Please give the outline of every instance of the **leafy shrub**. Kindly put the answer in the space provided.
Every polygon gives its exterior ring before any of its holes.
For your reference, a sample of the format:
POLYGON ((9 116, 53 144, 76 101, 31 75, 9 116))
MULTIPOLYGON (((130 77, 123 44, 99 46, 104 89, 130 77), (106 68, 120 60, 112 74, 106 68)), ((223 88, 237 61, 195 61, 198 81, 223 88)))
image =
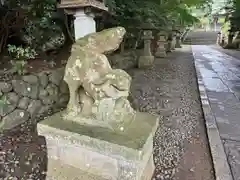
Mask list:
POLYGON ((37 54, 35 50, 30 48, 31 47, 24 48, 20 46, 21 47, 14 46, 16 45, 10 45, 9 43, 8 47, 8 51, 11 57, 16 60, 27 60, 35 58, 37 54))
POLYGON ((22 75, 26 73, 27 72, 26 70, 27 60, 35 58, 37 54, 35 50, 30 48, 31 47, 24 48, 20 46, 21 47, 17 47, 14 45, 10 45, 9 43, 8 47, 8 51, 10 56, 11 56, 13 60, 11 61, 12 67, 13 72, 18 73, 16 74, 22 75))
POLYGON ((8 104, 10 104, 10 102, 8 101, 6 96, 5 95, 1 97, 0 98, 0 107, 3 107, 7 105, 8 104))

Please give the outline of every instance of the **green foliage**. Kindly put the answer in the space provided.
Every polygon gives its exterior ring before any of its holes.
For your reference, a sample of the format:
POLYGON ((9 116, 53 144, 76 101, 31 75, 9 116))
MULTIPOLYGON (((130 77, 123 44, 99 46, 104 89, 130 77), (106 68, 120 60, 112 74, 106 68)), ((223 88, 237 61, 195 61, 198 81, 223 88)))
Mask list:
POLYGON ((4 107, 9 104, 11 103, 7 100, 7 99, 6 95, 2 95, 4 96, 0 97, 0 107, 4 107))
POLYGON ((225 36, 227 36, 229 32, 230 27, 230 23, 231 22, 228 21, 224 22, 224 23, 221 28, 222 31, 225 36))
POLYGON ((27 72, 26 68, 27 62, 27 60, 35 58, 35 57, 37 54, 35 50, 30 48, 30 47, 25 48, 21 47, 17 47, 13 45, 8 45, 8 49, 9 55, 14 59, 11 61, 12 67, 13 72, 18 73, 16 74, 22 75, 26 73, 27 72))
POLYGON ((118 24, 134 27, 141 27, 141 24, 147 20, 145 19, 151 19, 154 24, 158 27, 163 27, 170 24, 170 27, 174 23, 178 23, 186 25, 187 24, 191 24, 196 22, 197 18, 191 15, 190 8, 195 7, 202 8, 206 8, 211 1, 207 0, 160 0, 162 1, 156 0, 151 0, 147 1, 141 0, 136 1, 134 0, 106 0, 107 5, 109 6, 111 10, 115 15, 115 19, 118 24))
POLYGON ((35 57, 37 54, 35 50, 30 48, 30 47, 25 48, 21 47, 18 47, 14 45, 10 45, 9 43, 8 47, 8 51, 11 57, 15 59, 16 60, 25 60, 23 61, 27 60, 35 58, 35 57))
POLYGON ((199 9, 209 7, 210 0, 149 0, 148 1, 142 0, 105 0, 105 2, 108 6, 114 16, 113 20, 111 21, 112 25, 120 25, 126 28, 128 33, 127 37, 132 39, 138 41, 141 30, 144 23, 148 22, 149 26, 155 27, 156 31, 161 29, 167 31, 171 29, 175 26, 182 28, 193 25, 193 24, 199 22, 198 18, 192 15, 191 8, 195 7, 199 9))
MULTIPOLYGON (((57 23, 54 19, 55 16, 56 18, 56 6, 57 2, 54 0, 47 0, 49 1, 43 0, 36 0, 28 7, 29 13, 30 15, 28 20, 27 25, 24 31, 25 32, 24 37, 28 42, 34 49, 39 49, 43 48, 46 44, 48 42, 60 38, 64 39, 61 27, 59 27, 57 23)), ((62 41, 59 41, 59 45, 57 42, 56 46, 60 46, 62 43, 62 41)))
POLYGON ((71 38, 71 34, 68 30, 67 20, 67 16, 65 15, 63 10, 57 9, 57 0, 9 0, 5 2, 4 7, 8 12, 12 9, 20 9, 17 11, 24 11, 24 20, 25 26, 19 30, 21 35, 21 39, 23 39, 30 47, 39 51, 46 50, 46 46, 48 48, 50 43, 50 49, 53 46, 57 48, 63 45, 67 41, 71 38))
MULTIPOLYGON (((198 22, 198 18, 192 15, 191 10, 193 7, 199 9, 208 7, 212 0, 136 0, 104 0, 113 16, 106 22, 112 26, 120 25, 125 27, 128 33, 127 37, 133 40, 132 44, 139 39, 143 23, 150 20, 152 25, 158 30, 162 29, 166 30, 171 29, 175 26, 179 26, 183 28, 198 22)), ((8 10, 17 8, 24 12, 24 27, 19 30, 21 33, 21 37, 29 46, 37 51, 45 50, 49 48, 62 46, 67 41, 72 40, 72 33, 69 29, 70 25, 69 21, 69 17, 65 15, 63 10, 57 9, 57 0, 9 0, 4 2, 8 10)))
POLYGON ((18 74, 19 75, 23 75, 27 73, 27 69, 26 68, 27 62, 22 60, 17 61, 13 61, 12 59, 11 64, 12 64, 12 68, 13 72, 18 74))
POLYGON ((232 0, 232 4, 231 2, 232 6, 231 21, 232 27, 234 32, 235 31, 239 31, 240 29, 240 1, 238 0, 232 0))

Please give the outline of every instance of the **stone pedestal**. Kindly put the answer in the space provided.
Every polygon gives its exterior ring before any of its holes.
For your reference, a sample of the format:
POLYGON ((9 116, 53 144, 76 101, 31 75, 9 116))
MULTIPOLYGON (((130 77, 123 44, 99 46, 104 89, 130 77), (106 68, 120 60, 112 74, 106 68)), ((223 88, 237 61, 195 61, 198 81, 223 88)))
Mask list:
POLYGON ((130 123, 128 127, 121 132, 116 132, 107 128, 99 127, 91 127, 64 120, 61 113, 58 113, 38 124, 38 133, 46 137, 48 152, 48 164, 47 179, 49 178, 61 180, 65 179, 86 180, 150 180, 154 171, 153 156, 153 138, 159 122, 159 118, 150 114, 137 112, 135 120, 130 123))
POLYGON ((166 52, 172 52, 172 40, 168 40, 166 46, 166 52))
POLYGON ((182 48, 181 43, 181 35, 179 31, 176 36, 176 41, 175 48, 182 48))
POLYGON ((175 50, 176 44, 176 36, 174 34, 172 37, 171 50, 175 50))
POLYGON ((165 35, 160 33, 159 35, 158 46, 157 50, 155 54, 155 57, 162 58, 166 57, 166 51, 165 46, 166 40, 165 35))
POLYGON ((221 39, 221 46, 224 46, 225 42, 225 39, 224 34, 221 39))
POLYGON ((232 45, 233 41, 234 33, 233 32, 229 32, 228 39, 228 45, 232 45))
POLYGON ((148 67, 152 65, 154 61, 154 56, 152 55, 151 48, 151 42, 153 38, 152 33, 152 31, 150 30, 146 30, 145 29, 143 38, 144 40, 144 48, 143 53, 139 58, 138 62, 138 66, 139 68, 143 68, 148 67))
MULTIPOLYGON (((104 30, 100 32, 94 33, 77 40, 72 46, 71 55, 66 65, 64 76, 64 81, 68 84, 70 98, 66 110, 55 114, 47 119, 38 124, 38 133, 46 137, 48 157, 48 166, 47 179, 54 179, 61 180, 65 179, 86 180, 150 180, 154 170, 153 159, 153 137, 158 126, 159 117, 144 113, 137 112, 132 108, 128 99, 131 83, 131 76, 121 69, 112 69, 107 58, 104 54, 118 49, 122 41, 126 31, 123 27, 117 27, 104 30)), ((145 55, 151 55, 150 48, 150 44, 152 36, 151 31, 145 34, 145 55)))
POLYGON ((221 33, 218 33, 217 38, 217 44, 220 45, 221 43, 221 33))
POLYGON ((84 11, 84 9, 80 9, 76 11, 74 15, 75 17, 74 24, 75 40, 79 39, 79 38, 83 37, 88 34, 96 32, 96 23, 94 19, 94 14, 92 13, 87 13, 87 15, 84 11))

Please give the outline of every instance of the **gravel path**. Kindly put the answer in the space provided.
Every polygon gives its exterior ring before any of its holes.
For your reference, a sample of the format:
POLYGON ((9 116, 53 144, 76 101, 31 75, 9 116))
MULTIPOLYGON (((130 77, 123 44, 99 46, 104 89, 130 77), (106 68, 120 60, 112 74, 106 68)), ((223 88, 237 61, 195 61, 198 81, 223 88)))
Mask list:
POLYGON ((154 143, 154 159, 156 166, 156 171, 153 180, 168 180, 173 179, 190 180, 213 180, 212 165, 211 157, 209 151, 208 142, 206 136, 205 127, 201 109, 194 65, 193 58, 190 46, 185 46, 180 50, 178 50, 171 54, 169 54, 167 58, 161 59, 156 59, 154 65, 151 69, 141 70, 136 70, 138 69, 128 71, 133 78, 132 87, 132 100, 133 106, 137 109, 155 114, 159 114, 163 116, 163 121, 159 126, 154 143))

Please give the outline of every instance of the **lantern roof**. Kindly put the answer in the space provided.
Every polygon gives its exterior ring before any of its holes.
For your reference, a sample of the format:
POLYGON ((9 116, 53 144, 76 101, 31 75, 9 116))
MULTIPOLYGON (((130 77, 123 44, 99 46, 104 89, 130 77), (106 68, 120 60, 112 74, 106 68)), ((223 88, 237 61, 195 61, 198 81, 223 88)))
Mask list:
POLYGON ((99 10, 108 11, 108 9, 105 5, 103 1, 104 0, 60 0, 62 1, 58 4, 58 8, 71 9, 76 9, 80 8, 91 7, 99 10))

